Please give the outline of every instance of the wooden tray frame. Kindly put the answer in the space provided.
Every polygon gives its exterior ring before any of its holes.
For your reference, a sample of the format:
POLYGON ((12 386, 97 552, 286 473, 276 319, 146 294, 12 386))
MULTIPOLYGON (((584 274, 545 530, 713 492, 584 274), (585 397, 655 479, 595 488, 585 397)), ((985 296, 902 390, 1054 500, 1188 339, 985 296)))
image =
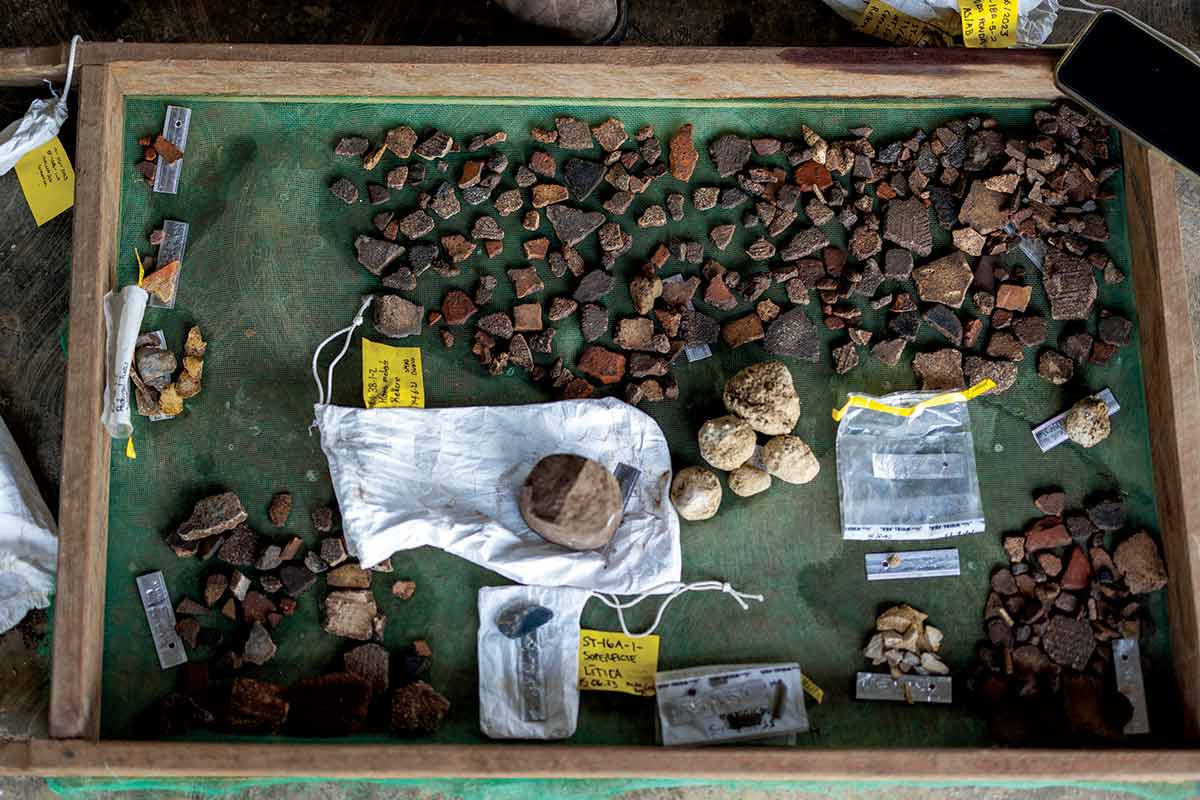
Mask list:
MULTIPOLYGON (((76 63, 81 78, 70 312, 71 328, 65 414, 59 560, 48 740, 0 745, 0 771, 53 775, 224 776, 629 778, 978 780, 1097 779, 1176 781, 1200 779, 1200 749, 1047 750, 984 748, 825 749, 817 748, 718 748, 705 750, 563 745, 293 744, 99 741, 110 443, 98 421, 105 376, 102 298, 115 281, 120 186, 123 169, 123 100, 135 95, 296 97, 313 96, 498 96, 685 99, 801 97, 844 98, 1055 98, 1052 52, 882 49, 445 48, 237 45, 81 44, 76 63)), ((1127 206, 1161 532, 1170 575, 1169 604, 1171 639, 1188 743, 1200 732, 1200 477, 1200 404, 1179 232, 1173 169, 1164 158, 1127 137, 1124 142, 1127 206)), ((63 47, 0 53, 0 84, 63 73, 63 47)))

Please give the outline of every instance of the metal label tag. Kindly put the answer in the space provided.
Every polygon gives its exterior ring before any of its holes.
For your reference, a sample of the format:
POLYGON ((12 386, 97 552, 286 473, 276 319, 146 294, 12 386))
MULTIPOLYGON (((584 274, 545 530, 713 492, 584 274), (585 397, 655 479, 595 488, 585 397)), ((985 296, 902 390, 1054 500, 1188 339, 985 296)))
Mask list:
POLYGON ((960 454, 953 453, 931 454, 908 454, 874 453, 872 457, 872 469, 874 477, 885 480, 925 480, 936 479, 941 480, 962 477, 966 472, 966 459, 960 454))
MULTIPOLYGON (((641 471, 636 468, 620 462, 614 470, 614 476, 617 480, 622 499, 622 512, 626 508, 636 487, 637 482, 641 475, 641 471)), ((604 558, 604 568, 608 569, 611 551, 613 543, 619 531, 619 526, 601 552, 604 558)))
POLYGON ((188 658, 184 645, 175 628, 176 620, 162 570, 137 576, 136 581, 161 668, 165 670, 187 663, 188 658))
POLYGON ((1133 708, 1132 716, 1123 729, 1124 734, 1134 735, 1150 733, 1150 726, 1144 688, 1139 642, 1135 639, 1115 639, 1112 643, 1116 683, 1119 692, 1129 700, 1133 708))
MULTIPOLYGON (((1068 412, 1064 411, 1043 423, 1032 430, 1032 434, 1042 452, 1045 452, 1068 440, 1063 423, 1064 418, 1068 412)), ((1111 417, 1120 411, 1120 406, 1110 389, 1106 388, 1094 396, 1104 402, 1108 410, 1108 415, 1111 417)))
MULTIPOLYGON (((162 133, 163 138, 175 145, 180 151, 186 152, 191 110, 185 107, 168 105, 166 111, 162 133)), ((180 157, 172 165, 160 159, 156 169, 153 187, 153 192, 177 194, 184 158, 180 157)))
POLYGON ((156 270, 176 260, 180 261, 180 267, 175 276, 173 289, 170 304, 164 303, 152 294, 149 303, 150 307, 174 309, 178 295, 178 288, 183 272, 183 262, 189 230, 188 223, 175 220, 164 220, 162 227, 164 238, 158 249, 155 259, 156 270))
POLYGON ((858 672, 856 678, 856 699, 863 700, 896 701, 910 703, 927 703, 946 704, 952 702, 952 678, 947 676, 929 676, 905 675, 897 679, 886 673, 858 672))
POLYGON ((866 578, 871 581, 960 576, 960 563, 959 554, 956 548, 886 553, 871 553, 865 555, 866 578))

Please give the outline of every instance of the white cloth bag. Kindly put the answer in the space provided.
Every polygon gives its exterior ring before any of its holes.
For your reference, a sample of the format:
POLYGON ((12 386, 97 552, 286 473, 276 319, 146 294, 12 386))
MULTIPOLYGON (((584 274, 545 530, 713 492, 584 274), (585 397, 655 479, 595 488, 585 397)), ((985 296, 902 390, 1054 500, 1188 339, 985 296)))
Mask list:
POLYGON ((0 633, 6 632, 22 620, 31 609, 49 607, 49 597, 54 588, 58 543, 56 525, 37 488, 33 477, 5 423, 0 418, 0 633))
POLYGON ((479 673, 480 729, 483 734, 493 739, 563 739, 575 734, 579 704, 578 673, 581 610, 592 593, 581 589, 535 586, 507 586, 480 589, 478 596, 479 624, 477 646, 479 673), (503 634, 496 625, 496 618, 505 609, 515 604, 544 606, 554 612, 552 619, 536 631, 543 691, 544 721, 525 720, 520 663, 520 642, 503 634))
POLYGON ((339 505, 348 550, 368 568, 397 552, 430 545, 472 561, 519 583, 576 587, 617 594, 635 594, 680 581, 682 571, 679 521, 669 497, 672 464, 665 436, 653 418, 616 398, 567 401, 519 406, 430 409, 402 408, 354 408, 329 405, 316 365, 322 347, 342 334, 346 343, 328 368, 328 380, 369 304, 366 299, 352 325, 330 336, 318 349, 313 361, 319 396, 313 412, 339 505), (570 551, 546 541, 527 527, 517 505, 518 488, 540 457, 565 451, 593 458, 612 471, 621 462, 642 471, 608 551, 570 551))
POLYGON ((32 102, 24 116, 14 121, 0 131, 0 175, 7 174, 25 154, 44 144, 58 134, 68 115, 67 99, 73 72, 75 49, 81 37, 76 36, 72 38, 65 83, 62 96, 55 95, 49 100, 37 99, 32 102))

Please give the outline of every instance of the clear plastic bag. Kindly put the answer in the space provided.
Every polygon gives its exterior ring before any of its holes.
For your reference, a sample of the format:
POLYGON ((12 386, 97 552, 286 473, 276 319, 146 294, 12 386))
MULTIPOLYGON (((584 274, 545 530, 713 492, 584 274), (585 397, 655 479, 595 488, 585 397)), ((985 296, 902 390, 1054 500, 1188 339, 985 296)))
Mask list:
MULTIPOLYGON (((923 408, 909 417, 851 403, 838 423, 836 450, 843 537, 849 540, 928 540, 983 532, 984 524, 967 401, 957 401, 923 408)), ((935 392, 901 392, 878 398, 878 405, 907 408, 940 395, 935 392)))
MULTIPOLYGON (((1016 33, 1017 43, 1022 46, 1038 46, 1045 42, 1053 31, 1060 8, 1060 0, 1018 0, 1018 11, 1016 33)), ((889 6, 897 12, 929 24, 954 36, 962 37, 962 24, 958 0, 887 0, 889 6)), ((822 0, 834 11, 854 25, 859 25, 869 4, 866 0, 822 0)))

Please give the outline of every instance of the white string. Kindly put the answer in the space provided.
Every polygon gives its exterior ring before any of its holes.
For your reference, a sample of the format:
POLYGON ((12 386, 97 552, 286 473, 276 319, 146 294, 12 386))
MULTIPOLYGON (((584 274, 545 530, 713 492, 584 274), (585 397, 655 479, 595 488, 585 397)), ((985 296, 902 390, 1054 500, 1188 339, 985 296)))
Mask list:
POLYGON ((728 582, 714 581, 701 581, 688 584, 665 584, 650 590, 627 602, 622 603, 615 596, 594 592, 588 592, 607 606, 615 610, 623 633, 630 638, 642 638, 653 634, 660 624, 667 607, 674 599, 689 591, 718 591, 731 596, 744 611, 749 609, 748 599, 763 603, 765 599, 762 595, 743 593, 736 590, 728 582), (675 586, 660 604, 652 625, 646 631, 639 633, 630 633, 624 617, 623 611, 636 605, 649 597, 658 593, 668 586, 675 586))
POLYGON ((348 349, 352 340, 353 331, 364 322, 364 313, 374 299, 373 295, 367 295, 363 300, 357 313, 350 325, 333 333, 320 343, 313 354, 312 363, 312 374, 318 389, 318 405, 324 405, 327 400, 332 402, 332 374, 335 367, 344 356, 348 349), (326 390, 321 380, 318 368, 319 357, 323 349, 332 341, 344 334, 346 338, 342 348, 330 363, 327 373, 327 382, 329 389, 329 395, 326 399, 326 390))
MULTIPOLYGON (((72 80, 77 45, 83 38, 79 35, 74 35, 71 40, 64 90, 61 97, 61 101, 65 103, 68 97, 72 80)), ((51 85, 51 93, 54 94, 53 89, 51 85)))

